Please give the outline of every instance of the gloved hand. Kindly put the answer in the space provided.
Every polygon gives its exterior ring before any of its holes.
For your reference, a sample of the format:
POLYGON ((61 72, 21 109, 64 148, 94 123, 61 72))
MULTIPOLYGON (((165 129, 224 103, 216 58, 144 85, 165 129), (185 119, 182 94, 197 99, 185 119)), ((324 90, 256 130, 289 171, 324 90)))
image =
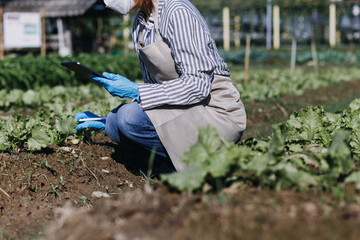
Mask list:
POLYGON ((122 76, 118 74, 116 74, 104 72, 103 75, 105 78, 100 77, 92 76, 93 80, 94 80, 102 86, 113 96, 117 96, 121 98, 131 98, 136 99, 140 104, 140 95, 138 87, 138 84, 131 81, 125 77, 122 76))
MULTIPOLYGON (((90 121, 86 121, 78 124, 76 128, 74 129, 78 130, 81 130, 87 128, 92 128, 97 129, 101 131, 105 130, 105 126, 106 120, 104 119, 100 121, 98 120, 90 121)), ((80 112, 75 114, 75 119, 76 117, 78 121, 81 119, 94 118, 98 118, 100 117, 94 114, 89 111, 85 111, 87 112, 80 112)))

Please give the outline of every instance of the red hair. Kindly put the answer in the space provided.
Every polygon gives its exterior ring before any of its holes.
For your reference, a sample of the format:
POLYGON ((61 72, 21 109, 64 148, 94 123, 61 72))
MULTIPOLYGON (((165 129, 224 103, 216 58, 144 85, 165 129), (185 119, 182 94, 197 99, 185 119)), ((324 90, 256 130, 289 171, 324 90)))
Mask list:
POLYGON ((135 6, 131 9, 133 10, 141 8, 141 10, 145 13, 146 19, 148 19, 154 8, 154 5, 153 0, 134 0, 135 2, 135 6))

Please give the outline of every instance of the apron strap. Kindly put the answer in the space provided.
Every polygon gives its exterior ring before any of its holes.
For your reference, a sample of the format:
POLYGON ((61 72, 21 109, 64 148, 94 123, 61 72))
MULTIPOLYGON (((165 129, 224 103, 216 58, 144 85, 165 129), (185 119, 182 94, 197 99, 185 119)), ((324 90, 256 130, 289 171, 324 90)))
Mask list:
POLYGON ((159 29, 159 23, 158 10, 159 0, 154 0, 154 10, 153 15, 154 21, 154 25, 156 32, 157 36, 156 37, 157 39, 161 39, 161 37, 159 29))
MULTIPOLYGON (((158 8, 159 1, 158 0, 154 0, 153 2, 154 6, 154 9, 152 13, 154 22, 154 26, 156 31, 156 40, 162 39, 159 29, 158 8)), ((139 34, 139 39, 138 44, 140 47, 144 47, 145 44, 143 31, 140 31, 139 34)))

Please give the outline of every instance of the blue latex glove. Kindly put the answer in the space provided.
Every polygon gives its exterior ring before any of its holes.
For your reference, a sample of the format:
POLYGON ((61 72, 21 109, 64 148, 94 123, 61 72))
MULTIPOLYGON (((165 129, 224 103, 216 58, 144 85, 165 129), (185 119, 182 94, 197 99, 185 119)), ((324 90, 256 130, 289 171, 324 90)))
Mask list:
POLYGON ((131 81, 125 77, 122 76, 118 74, 116 74, 104 72, 103 74, 102 74, 105 78, 93 76, 92 77, 96 82, 102 86, 113 96, 117 96, 121 98, 132 98, 136 100, 140 103, 140 95, 138 87, 138 84, 131 81))
MULTIPOLYGON (((97 129, 101 131, 105 130, 105 126, 106 120, 104 119, 105 120, 91 121, 86 121, 78 124, 76 128, 74 129, 79 130, 81 130, 87 128, 92 128, 97 129)), ((80 112, 75 114, 75 119, 76 117, 78 121, 81 119, 93 118, 97 118, 100 117, 94 114, 89 111, 85 111, 87 112, 80 112)))

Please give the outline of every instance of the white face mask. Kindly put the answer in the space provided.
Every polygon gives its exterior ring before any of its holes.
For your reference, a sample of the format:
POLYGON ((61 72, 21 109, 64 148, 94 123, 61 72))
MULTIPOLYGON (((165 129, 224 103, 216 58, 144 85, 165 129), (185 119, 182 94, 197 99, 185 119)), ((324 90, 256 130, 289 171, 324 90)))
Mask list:
POLYGON ((110 8, 124 15, 128 14, 130 11, 132 7, 134 7, 135 4, 134 0, 104 0, 105 5, 110 8))

